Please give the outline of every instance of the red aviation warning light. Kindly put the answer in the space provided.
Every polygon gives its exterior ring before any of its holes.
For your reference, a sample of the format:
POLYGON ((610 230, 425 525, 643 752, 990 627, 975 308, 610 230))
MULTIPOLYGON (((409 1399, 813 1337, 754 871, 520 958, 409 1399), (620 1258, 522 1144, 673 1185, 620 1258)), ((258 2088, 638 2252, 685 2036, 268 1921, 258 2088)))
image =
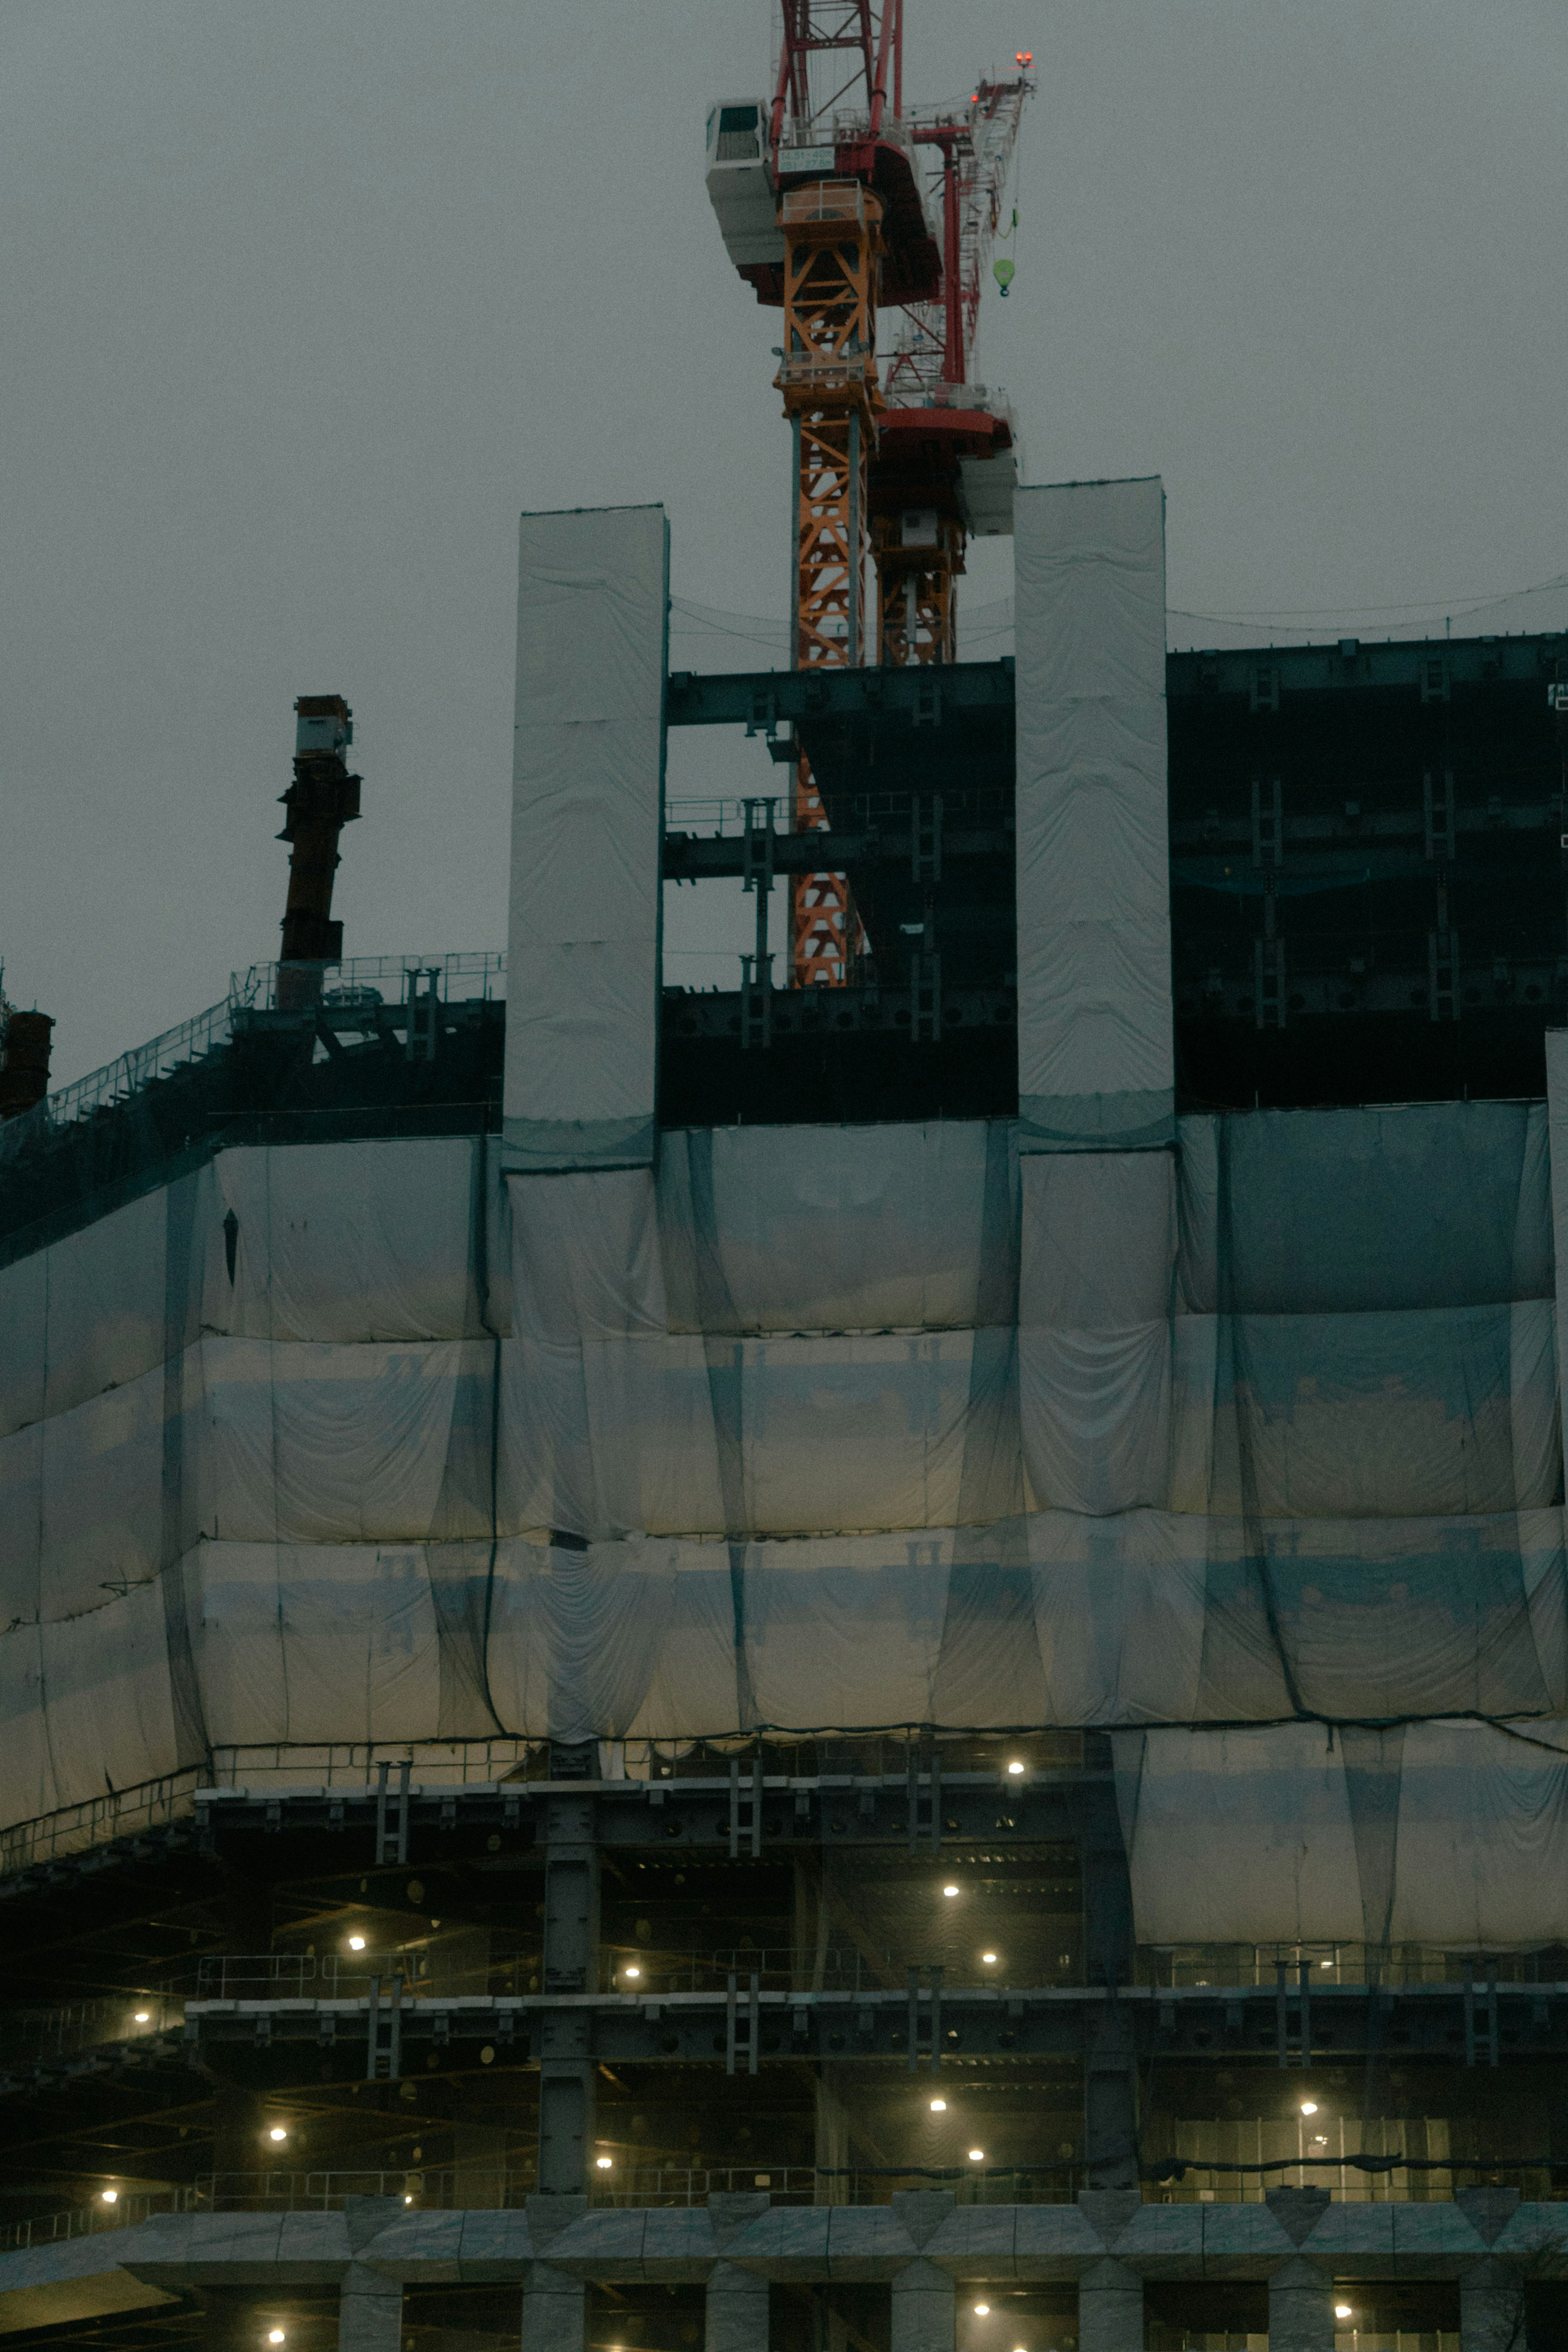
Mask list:
POLYGON ((1015 53, 1015 62, 1021 68, 1028 68, 1033 64, 1033 56, 1031 52, 1019 51, 1015 53))

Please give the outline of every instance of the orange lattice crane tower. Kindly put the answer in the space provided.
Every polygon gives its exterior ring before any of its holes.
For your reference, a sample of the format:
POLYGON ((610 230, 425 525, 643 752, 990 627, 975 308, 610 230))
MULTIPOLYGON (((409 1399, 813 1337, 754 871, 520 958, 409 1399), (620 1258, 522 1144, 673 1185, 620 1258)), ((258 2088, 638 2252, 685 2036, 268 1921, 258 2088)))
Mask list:
MULTIPOLYGON (((707 122, 707 185, 731 260, 762 301, 783 311, 777 383, 792 431, 790 591, 791 664, 799 669, 953 657, 952 580, 963 557, 962 467, 1011 450, 1010 429, 988 414, 955 408, 952 392, 963 386, 967 290, 965 228, 977 174, 974 131, 980 92, 954 121, 904 120, 901 0, 782 0, 783 35, 774 97, 715 106, 707 122), (893 408, 877 376, 878 311, 904 311, 893 408), (923 187, 922 145, 939 148, 945 187, 942 244, 923 187), (932 317, 945 321, 939 349, 956 371, 933 389, 926 352, 932 317), (866 555, 874 541, 878 591, 874 616, 867 613, 866 555)), ((797 879, 792 908, 790 983, 845 985, 852 976, 860 929, 845 877, 827 871, 797 879)), ((828 828, 827 814, 804 755, 797 761, 792 822, 799 832, 828 828)))

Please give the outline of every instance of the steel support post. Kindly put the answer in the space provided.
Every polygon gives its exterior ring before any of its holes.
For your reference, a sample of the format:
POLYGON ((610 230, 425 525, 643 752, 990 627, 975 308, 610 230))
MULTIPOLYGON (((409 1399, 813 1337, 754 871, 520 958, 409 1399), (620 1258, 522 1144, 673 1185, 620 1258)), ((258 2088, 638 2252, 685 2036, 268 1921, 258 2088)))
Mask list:
POLYGON ((1130 2021, 1116 1990, 1132 1979, 1134 1949, 1132 1905, 1127 1860, 1118 1821, 1113 1813, 1087 1826, 1081 1845, 1084 1916, 1085 1979, 1090 1987, 1105 1987, 1105 2009, 1089 2028, 1084 2054, 1084 2150, 1088 2183, 1092 2190, 1133 2189, 1137 2183, 1136 2127, 1137 2066, 1130 2021))
MULTIPOLYGON (((594 1799, 585 1794, 549 1797, 545 1808, 546 1875, 542 1981, 546 1994, 580 1994, 597 1990, 600 1930, 600 1859, 595 1839, 594 1799)), ((545 2013, 541 2021, 538 2182, 542 2193, 570 2196, 586 2190, 594 2135, 594 2070, 591 2060, 589 2021, 580 2011, 545 2013)))

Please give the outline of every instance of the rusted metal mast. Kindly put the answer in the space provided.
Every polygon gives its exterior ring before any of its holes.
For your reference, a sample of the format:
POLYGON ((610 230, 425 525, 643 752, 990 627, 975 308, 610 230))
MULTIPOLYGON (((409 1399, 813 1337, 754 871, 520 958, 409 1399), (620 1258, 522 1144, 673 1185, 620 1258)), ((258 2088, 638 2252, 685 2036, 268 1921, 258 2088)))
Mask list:
POLYGON ((319 1001, 323 966, 341 961, 342 924, 330 914, 341 827, 360 816, 361 776, 348 773, 345 754, 353 739, 352 712, 341 696, 301 697, 295 705, 298 721, 293 783, 280 798, 288 816, 278 838, 291 844, 289 882, 282 929, 278 1005, 301 1007, 319 1001))

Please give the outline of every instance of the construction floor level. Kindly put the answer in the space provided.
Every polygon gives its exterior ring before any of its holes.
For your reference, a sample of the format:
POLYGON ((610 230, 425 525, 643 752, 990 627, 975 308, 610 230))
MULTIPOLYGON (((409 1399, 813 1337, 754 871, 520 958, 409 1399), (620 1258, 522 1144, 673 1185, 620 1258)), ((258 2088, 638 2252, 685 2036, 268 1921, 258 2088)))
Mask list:
MULTIPOLYGON (((1568 2338, 1568 1634, 1558 1270, 1568 1259, 1568 958, 1561 639, 1166 655, 1162 488, 1142 481, 1017 491, 1018 655, 1005 663, 671 675, 665 520, 653 507, 523 519, 511 923, 506 951, 346 964, 322 903, 290 914, 315 953, 256 971, 186 1031, 0 1126, 0 2336, 21 2345, 687 2352, 1551 2352, 1568 2338), (844 986, 664 988, 660 915, 667 885, 721 878, 780 912, 828 839, 865 932, 844 986), (727 820, 671 825, 664 750, 674 727, 745 729, 727 820), (806 761, 831 830, 800 833, 776 784, 806 761)), ((316 739, 348 706, 302 702, 296 825, 326 791, 316 739)))

